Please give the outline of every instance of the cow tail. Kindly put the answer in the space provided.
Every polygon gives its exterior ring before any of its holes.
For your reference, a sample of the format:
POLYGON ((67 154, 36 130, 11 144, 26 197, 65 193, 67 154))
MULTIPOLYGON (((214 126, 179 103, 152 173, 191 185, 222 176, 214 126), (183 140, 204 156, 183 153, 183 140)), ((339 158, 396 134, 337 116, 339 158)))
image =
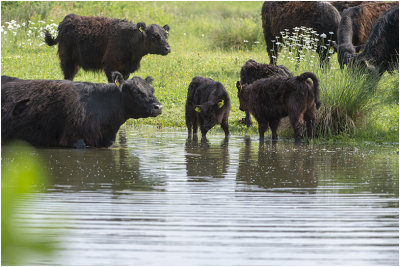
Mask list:
POLYGON ((49 31, 47 30, 46 29, 44 33, 45 35, 45 43, 46 41, 47 45, 52 46, 58 43, 58 36, 57 38, 53 38, 49 31))
POLYGON ((313 81, 314 93, 314 98, 317 110, 318 109, 319 109, 321 105, 320 98, 320 94, 319 81, 315 74, 311 72, 305 72, 299 76, 301 80, 305 81, 306 80, 309 78, 313 81))

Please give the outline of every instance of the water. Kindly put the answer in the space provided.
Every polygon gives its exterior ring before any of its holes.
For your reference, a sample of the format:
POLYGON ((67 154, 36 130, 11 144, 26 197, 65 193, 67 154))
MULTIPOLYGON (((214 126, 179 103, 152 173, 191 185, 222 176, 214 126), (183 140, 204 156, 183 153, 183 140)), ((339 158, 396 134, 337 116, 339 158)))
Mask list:
MULTIPOLYGON (((111 148, 78 150, 64 149, 37 149, 36 153, 47 163, 53 180, 46 192, 37 194, 24 205, 18 219, 24 228, 38 229, 49 228, 47 235, 51 236, 54 229, 61 229, 60 243, 54 257, 32 259, 27 265, 297 265, 399 265, 399 224, 398 185, 399 169, 396 148, 389 146, 366 146, 294 145, 292 141, 279 141, 276 145, 269 142, 260 147, 257 137, 232 136, 227 142, 221 134, 210 135, 207 143, 187 141, 186 131, 124 128, 119 133, 117 144, 111 148)), ((3 156, 3 164, 12 159, 3 156)))

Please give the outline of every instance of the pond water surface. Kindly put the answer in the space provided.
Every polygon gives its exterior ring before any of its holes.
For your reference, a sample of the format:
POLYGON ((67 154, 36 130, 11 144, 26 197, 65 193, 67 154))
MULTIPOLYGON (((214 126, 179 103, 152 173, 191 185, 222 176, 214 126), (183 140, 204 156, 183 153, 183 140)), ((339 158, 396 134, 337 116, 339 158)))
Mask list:
MULTIPOLYGON (((399 265, 399 223, 398 186, 399 170, 397 149, 393 146, 368 146, 296 145, 291 141, 266 142, 260 146, 257 137, 231 136, 228 141, 220 134, 209 134, 207 142, 188 142, 186 131, 149 128, 136 128, 124 126, 119 133, 117 144, 108 149, 35 149, 36 153, 47 163, 53 180, 46 192, 38 194, 23 206, 20 221, 24 227, 35 229, 45 227, 62 229, 61 241, 54 257, 36 258, 27 265, 326 265, 399 265)), ((12 159, 2 154, 2 165, 12 159)))

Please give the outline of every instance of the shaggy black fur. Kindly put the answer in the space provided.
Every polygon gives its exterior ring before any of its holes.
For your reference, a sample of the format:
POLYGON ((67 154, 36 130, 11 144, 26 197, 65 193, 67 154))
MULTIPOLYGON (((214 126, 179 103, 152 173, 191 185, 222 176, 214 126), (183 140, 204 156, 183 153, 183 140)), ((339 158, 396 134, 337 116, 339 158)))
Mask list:
POLYGON ((222 84, 209 78, 198 77, 194 77, 191 82, 188 89, 187 99, 185 107, 185 114, 186 124, 188 128, 189 139, 193 135, 197 136, 197 132, 199 124, 203 139, 205 138, 208 131, 216 124, 220 124, 225 133, 225 137, 229 135, 229 128, 228 121, 230 110, 230 99, 226 90, 222 84))
POLYGON ((373 28, 368 41, 365 46, 364 50, 361 54, 354 56, 354 64, 368 69, 380 75, 381 75, 386 71, 392 72, 394 69, 398 69, 399 63, 399 6, 394 6, 377 20, 373 28))
MULTIPOLYGON (((239 90, 238 84, 250 84, 259 79, 273 77, 293 77, 293 75, 285 66, 281 65, 277 66, 275 65, 259 63, 251 59, 242 66, 240 73, 240 82, 238 81, 236 85, 239 90)), ((239 121, 247 125, 247 127, 252 127, 252 120, 250 114, 247 110, 241 110, 246 112, 246 117, 239 121)), ((239 94, 240 89, 237 93, 239 94)))
POLYGON ((272 138, 274 140, 278 139, 277 130, 281 118, 288 116, 292 127, 294 129, 296 143, 301 140, 302 130, 305 120, 306 122, 308 138, 312 138, 313 134, 313 126, 315 118, 315 110, 319 108, 321 104, 319 97, 319 82, 314 73, 306 72, 299 76, 293 77, 278 77, 266 78, 258 80, 249 85, 242 85, 239 95, 240 109, 249 111, 256 119, 259 125, 259 131, 260 141, 264 141, 264 132, 271 126, 272 138), (312 84, 307 78, 312 78, 312 84))
POLYGON ((1 113, 2 117, 1 124, 2 144, 14 139, 20 139, 26 141, 35 146, 64 147, 73 147, 82 148, 86 146, 99 147, 108 147, 114 142, 116 134, 121 125, 129 118, 144 118, 161 114, 162 107, 154 95, 154 89, 151 85, 151 76, 144 79, 137 77, 125 81, 119 72, 113 72, 113 78, 117 84, 99 84, 84 82, 41 80, 16 80, 2 83, 1 90, 1 113))
POLYGON ((380 16, 394 6, 399 4, 397 2, 375 2, 377 3, 372 3, 361 5, 347 9, 343 12, 338 31, 338 60, 342 69, 347 64, 350 57, 363 48, 363 45, 367 42, 373 26, 380 16))
POLYGON ((167 41, 169 28, 168 24, 162 27, 155 24, 146 27, 145 23, 141 22, 133 24, 125 20, 105 18, 106 17, 86 17, 73 14, 68 14, 58 26, 58 37, 54 39, 46 29, 45 35, 45 42, 50 46, 54 45, 58 43, 58 51, 61 68, 64 74, 65 79, 72 80, 81 67, 85 70, 96 70, 103 69, 107 76, 109 82, 112 82, 111 72, 118 71, 123 75, 124 79, 128 79, 129 75, 139 69, 142 57, 148 54, 154 54, 167 55, 171 50, 167 41))

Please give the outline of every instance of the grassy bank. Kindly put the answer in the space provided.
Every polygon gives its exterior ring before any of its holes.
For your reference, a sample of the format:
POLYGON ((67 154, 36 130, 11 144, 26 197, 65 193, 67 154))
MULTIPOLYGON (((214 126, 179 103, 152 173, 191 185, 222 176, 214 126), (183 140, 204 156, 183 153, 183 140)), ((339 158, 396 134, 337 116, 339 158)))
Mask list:
MULTIPOLYGON (((162 115, 156 118, 131 120, 127 123, 138 125, 150 124, 160 127, 178 127, 185 128, 184 109, 188 85, 194 76, 202 76, 211 78, 221 82, 229 92, 232 102, 230 125, 233 134, 257 134, 257 126, 249 129, 236 122, 245 115, 239 110, 235 84, 238 79, 241 66, 250 58, 260 62, 269 63, 262 35, 260 11, 263 2, 56 2, 2 2, 2 57, 1 62, 2 74, 28 79, 63 79, 56 48, 44 45, 40 32, 45 27, 54 30, 66 14, 73 13, 84 15, 97 15, 124 18, 134 22, 143 21, 147 24, 156 23, 162 25, 167 24, 171 27, 169 41, 172 51, 168 56, 149 55, 144 57, 141 63, 141 68, 135 75, 145 77, 149 75, 153 77, 157 97, 164 106, 162 115)), ((364 84, 365 78, 361 75, 349 75, 347 71, 340 71, 336 55, 332 56, 330 69, 323 71, 319 68, 318 55, 312 52, 307 52, 299 63, 289 52, 282 51, 283 57, 279 57, 278 64, 283 64, 296 75, 306 71, 314 71, 321 81, 321 98, 323 105, 318 113, 320 126, 330 115, 332 123, 340 119, 331 114, 343 114, 348 126, 336 129, 328 124, 318 141, 355 141, 398 142, 398 71, 392 75, 385 74, 379 82, 378 86, 372 90, 364 84)), ((81 70, 75 80, 95 82, 107 82, 103 72, 85 72, 81 70)), ((284 137, 292 137, 292 132, 284 120, 278 134, 284 137)), ((212 131, 221 131, 219 126, 212 131)))

